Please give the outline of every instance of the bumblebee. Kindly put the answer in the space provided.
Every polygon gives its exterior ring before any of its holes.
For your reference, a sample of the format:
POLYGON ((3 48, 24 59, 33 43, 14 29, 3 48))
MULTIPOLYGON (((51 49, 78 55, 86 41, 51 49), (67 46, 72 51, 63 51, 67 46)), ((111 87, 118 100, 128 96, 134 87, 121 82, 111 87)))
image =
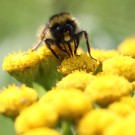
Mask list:
POLYGON ((60 60, 59 56, 58 55, 55 51, 52 46, 56 45, 58 49, 65 53, 70 57, 77 55, 77 49, 80 43, 80 40, 83 34, 86 42, 88 52, 91 57, 92 57, 90 51, 90 45, 88 39, 88 35, 86 31, 82 30, 79 29, 78 23, 77 21, 70 13, 66 12, 61 12, 63 13, 56 14, 51 17, 46 25, 42 30, 40 34, 40 39, 39 43, 35 46, 34 46, 33 50, 35 50, 40 45, 43 40, 47 46, 56 58, 60 60))

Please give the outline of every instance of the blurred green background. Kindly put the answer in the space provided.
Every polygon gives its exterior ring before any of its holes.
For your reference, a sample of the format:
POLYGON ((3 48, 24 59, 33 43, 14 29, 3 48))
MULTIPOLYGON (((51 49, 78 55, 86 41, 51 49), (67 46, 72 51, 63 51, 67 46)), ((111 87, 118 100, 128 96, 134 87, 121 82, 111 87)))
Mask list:
MULTIPOLYGON (((135 35, 135 0, 0 0, 0 65, 2 65, 3 60, 5 56, 14 51, 25 50, 32 47, 36 39, 36 34, 39 26, 46 23, 49 17, 54 14, 63 11, 67 11, 73 14, 79 21, 82 28, 87 30, 89 34, 90 40, 92 47, 109 49, 116 48, 118 44, 128 37, 135 35)), ((14 133, 13 124, 11 120, 7 118, 2 123, 3 116, 0 116, 0 135, 13 135, 14 133)), ((0 69, 0 88, 6 86, 10 83, 17 82, 16 80, 3 71, 1 66, 0 69)))
MULTIPOLYGON (((5 56, 14 51, 25 50, 32 47, 36 39, 36 34, 39 26, 46 23, 49 17, 54 14, 63 11, 67 11, 73 14, 79 21, 82 28, 87 30, 89 34, 90 40, 93 47, 99 48, 103 48, 107 49, 116 48, 118 44, 126 38, 132 36, 134 36, 135 32, 135 0, 79 0, 23 0, 0 0, 0 64, 2 65, 3 60, 5 56)), ((15 82, 17 83, 17 81, 2 70, 2 66, 0 69, 0 75, 1 79, 0 88, 7 86, 7 84, 15 82)))

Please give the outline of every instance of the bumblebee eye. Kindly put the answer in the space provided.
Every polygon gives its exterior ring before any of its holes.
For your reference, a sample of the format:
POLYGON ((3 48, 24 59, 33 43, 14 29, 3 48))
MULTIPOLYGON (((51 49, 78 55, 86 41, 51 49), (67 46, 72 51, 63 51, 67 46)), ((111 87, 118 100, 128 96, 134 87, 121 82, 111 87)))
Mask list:
POLYGON ((56 29, 56 31, 61 31, 62 29, 62 27, 61 26, 57 26, 56 29))
POLYGON ((68 23, 65 25, 66 29, 68 29, 72 31, 73 29, 73 28, 72 24, 68 23))
POLYGON ((59 24, 55 24, 55 25, 51 27, 51 31, 56 33, 61 31, 62 30, 62 26, 59 24))

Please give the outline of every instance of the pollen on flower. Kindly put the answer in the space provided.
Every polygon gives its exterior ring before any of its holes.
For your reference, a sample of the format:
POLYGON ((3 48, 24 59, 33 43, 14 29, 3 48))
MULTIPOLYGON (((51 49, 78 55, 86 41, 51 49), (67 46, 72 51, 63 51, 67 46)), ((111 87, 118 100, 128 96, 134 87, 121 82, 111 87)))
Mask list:
POLYGON ((35 77, 38 73, 39 65, 40 61, 41 61, 39 56, 38 56, 36 52, 33 52, 29 50, 28 52, 23 52, 19 51, 18 53, 13 53, 8 55, 10 56, 5 57, 3 64, 3 69, 13 76, 18 80, 22 82, 30 81, 35 79, 35 77))
POLYGON ((2 90, 0 90, 0 113, 2 113, 9 116, 14 116, 18 115, 20 111, 21 111, 28 106, 29 106, 35 102, 36 102, 38 98, 38 94, 37 93, 34 89, 27 87, 24 85, 23 85, 19 87, 18 87, 14 85, 9 85, 8 88, 6 88, 2 90))
POLYGON ((135 59, 132 58, 128 56, 117 56, 115 57, 114 57, 103 62, 103 72, 105 73, 109 73, 116 74, 122 76, 123 76, 129 80, 130 81, 134 81, 135 79, 135 69, 134 71, 135 67, 135 59))
POLYGON ((92 81, 91 82, 86 88, 85 91, 85 93, 89 95, 89 96, 94 102, 102 105, 106 105, 114 101, 119 99, 123 96, 131 94, 131 93, 133 90, 132 84, 126 79, 125 78, 121 76, 113 75, 105 74, 107 75, 99 75, 92 81))
POLYGON ((34 82, 37 82, 42 85, 46 85, 43 80, 46 76, 52 76, 52 74, 56 74, 56 66, 58 65, 58 61, 56 59, 47 47, 45 45, 34 51, 29 50, 26 52, 21 52, 21 51, 17 53, 9 54, 9 56, 5 57, 3 64, 3 69, 9 73, 11 75, 17 79, 17 80, 30 86, 32 86, 33 81, 34 82), (48 75, 48 73, 50 73, 49 75, 48 75))
POLYGON ((96 77, 95 76, 89 73, 83 72, 83 71, 81 72, 77 71, 75 72, 74 72, 70 74, 65 77, 60 81, 56 84, 56 88, 59 89, 66 89, 70 88, 68 89, 73 88, 78 89, 83 91, 86 87, 91 81, 92 80, 96 77))
POLYGON ((11 71, 11 73, 17 71, 24 71, 32 67, 36 67, 34 66, 40 61, 40 57, 34 52, 28 51, 27 53, 19 51, 18 53, 15 52, 11 54, 8 55, 10 56, 5 57, 3 64, 3 69, 10 73, 11 71))
POLYGON ((58 113, 56 112, 54 107, 50 104, 42 104, 36 103, 34 104, 22 111, 20 115, 16 118, 15 123, 15 128, 17 133, 20 134, 21 134, 33 129, 42 127, 46 126, 44 127, 53 127, 57 124, 58 118, 58 113))
POLYGON ((88 111, 92 109, 92 105, 91 101, 87 95, 86 95, 81 91, 74 89, 56 89, 52 90, 48 92, 41 98, 39 102, 43 104, 49 103, 53 105, 54 109, 55 107, 57 111, 58 112, 60 117, 64 118, 75 119, 83 115, 88 111))
POLYGON ((23 134, 21 135, 60 135, 60 134, 57 130, 45 127, 40 127, 42 128, 37 128, 30 130, 23 134))
POLYGON ((67 75, 75 71, 84 71, 88 73, 90 72, 94 72, 96 69, 99 63, 94 59, 93 59, 85 53, 86 54, 81 54, 81 55, 68 58, 65 58, 61 63, 61 64, 58 68, 58 72, 62 73, 63 75, 67 75))
POLYGON ((135 48, 135 38, 129 38, 127 39, 121 43, 118 47, 118 51, 123 55, 131 56, 131 57, 135 58, 135 50, 134 52, 135 48))
POLYGON ((99 61, 103 62, 104 61, 115 56, 119 56, 119 52, 118 52, 115 50, 104 50, 96 49, 92 48, 91 51, 92 56, 99 61))
POLYGON ((95 135, 102 134, 104 130, 114 122, 120 120, 120 117, 114 113, 106 109, 97 109, 90 111, 90 112, 83 116, 79 122, 78 121, 77 128, 77 134, 80 135, 95 135))

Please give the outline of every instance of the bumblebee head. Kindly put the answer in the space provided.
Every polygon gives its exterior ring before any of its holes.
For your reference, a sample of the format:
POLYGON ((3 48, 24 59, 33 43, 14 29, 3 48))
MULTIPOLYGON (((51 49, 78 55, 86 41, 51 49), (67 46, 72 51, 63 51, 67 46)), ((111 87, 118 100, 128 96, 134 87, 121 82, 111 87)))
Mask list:
POLYGON ((52 36, 56 41, 61 42, 65 41, 66 42, 72 40, 73 35, 76 33, 78 26, 77 28, 77 24, 75 18, 74 18, 68 13, 64 13, 66 12, 58 14, 57 14, 51 17, 49 21, 50 32, 52 35, 52 36))

